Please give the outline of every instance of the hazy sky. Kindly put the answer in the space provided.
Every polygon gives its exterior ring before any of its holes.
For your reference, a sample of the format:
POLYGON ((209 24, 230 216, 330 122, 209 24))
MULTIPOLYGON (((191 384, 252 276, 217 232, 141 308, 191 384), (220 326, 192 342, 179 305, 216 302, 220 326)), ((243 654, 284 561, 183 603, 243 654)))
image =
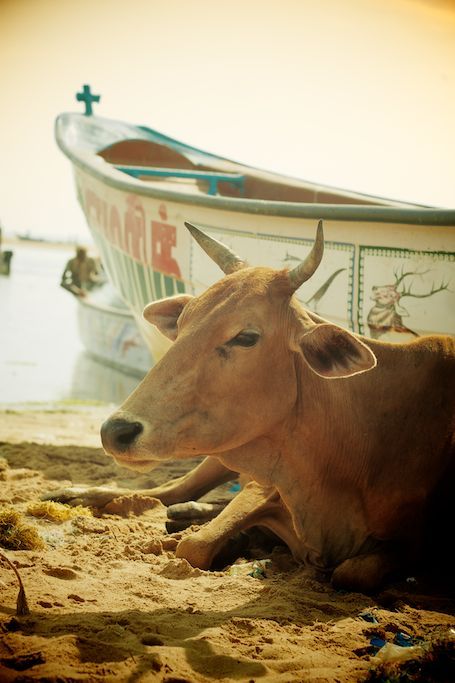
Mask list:
POLYGON ((6 231, 89 239, 75 196, 69 162, 56 148, 52 125, 58 112, 83 110, 73 97, 84 82, 103 97, 96 110, 102 116, 145 124, 191 144, 237 160, 335 186, 428 204, 455 207, 455 0, 231 0, 227 3, 199 0, 0 0, 0 219, 6 231))

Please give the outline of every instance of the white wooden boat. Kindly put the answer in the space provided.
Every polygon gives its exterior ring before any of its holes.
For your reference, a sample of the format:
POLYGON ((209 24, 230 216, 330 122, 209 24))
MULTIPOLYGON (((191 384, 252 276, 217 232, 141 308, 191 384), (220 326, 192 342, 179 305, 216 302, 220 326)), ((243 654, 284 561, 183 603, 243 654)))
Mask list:
POLYGON ((78 198, 110 279, 135 316, 155 360, 168 348, 168 342, 155 329, 142 322, 141 311, 147 302, 180 292, 199 293, 222 276, 217 268, 192 239, 183 224, 190 221, 226 244, 252 265, 265 265, 280 268, 291 266, 306 256, 313 242, 318 219, 324 219, 326 246, 323 260, 315 276, 297 292, 302 302, 323 317, 362 334, 386 340, 403 341, 428 333, 455 333, 455 210, 419 206, 337 189, 266 172, 210 154, 170 138, 150 128, 83 114, 65 113, 56 118, 56 141, 73 166, 78 198))
POLYGON ((134 318, 127 307, 120 299, 109 283, 108 283, 90 291, 84 298, 78 298, 78 322, 80 338, 88 354, 105 365, 113 367, 135 377, 142 378, 154 363, 151 356, 141 336, 134 318))

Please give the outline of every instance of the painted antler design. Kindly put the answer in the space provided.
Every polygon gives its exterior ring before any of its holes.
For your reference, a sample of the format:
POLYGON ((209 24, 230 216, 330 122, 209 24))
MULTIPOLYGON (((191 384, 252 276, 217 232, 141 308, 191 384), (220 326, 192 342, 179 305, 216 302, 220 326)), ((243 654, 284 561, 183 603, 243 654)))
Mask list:
MULTIPOLYGON (((403 288, 399 293, 401 298, 406 297, 421 298, 425 298, 441 291, 448 290, 450 282, 447 282, 443 279, 439 287, 435 288, 433 283, 431 287, 431 291, 425 294, 418 294, 412 293, 412 281, 408 288, 404 283, 403 288)), ((417 271, 401 272, 400 277, 396 271, 394 271, 395 281, 395 288, 398 292, 398 286, 403 282, 406 277, 415 275, 421 277, 431 271, 427 270, 419 272, 417 271)))
POLYGON ((421 277, 430 271, 428 269, 424 271, 418 272, 420 271, 415 271, 403 272, 403 266, 401 269, 401 274, 402 275, 398 276, 397 270, 394 270, 395 282, 395 289, 399 288, 398 287, 405 278, 409 276, 416 275, 420 277, 421 277))
POLYGON ((412 282, 408 289, 404 288, 402 294, 401 292, 401 297, 405 297, 405 296, 417 298, 425 298, 430 296, 441 291, 448 290, 450 282, 446 283, 443 279, 440 286, 436 288, 434 286, 434 282, 432 285, 431 291, 425 294, 418 294, 412 293, 411 289, 412 287, 412 282))

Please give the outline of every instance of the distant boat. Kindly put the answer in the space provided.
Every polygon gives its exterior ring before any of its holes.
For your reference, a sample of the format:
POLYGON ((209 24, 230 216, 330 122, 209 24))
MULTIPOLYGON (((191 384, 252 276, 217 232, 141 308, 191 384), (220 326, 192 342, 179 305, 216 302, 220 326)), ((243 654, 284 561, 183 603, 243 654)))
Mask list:
POLYGON ((31 235, 31 233, 19 233, 15 236, 21 241, 34 242, 44 242, 47 241, 43 238, 31 235))
POLYGON ((150 353, 143 340, 133 317, 126 306, 117 295, 111 285, 108 283, 90 291, 84 298, 78 298, 78 323, 80 337, 89 355, 101 362, 138 378, 142 378, 154 363, 150 353))
POLYGON ((251 264, 285 268, 304 258, 312 245, 318 219, 324 219, 326 242, 324 258, 316 274, 298 292, 299 298, 323 317, 352 330, 377 338, 402 341, 425 333, 455 333, 455 210, 427 207, 346 191, 257 169, 206 152, 173 139, 150 128, 90 115, 93 98, 88 88, 78 98, 87 102, 87 114, 63 113, 56 119, 56 141, 73 166, 78 197, 109 278, 131 309, 156 360, 168 347, 168 343, 156 330, 142 321, 141 312, 147 302, 181 292, 200 293, 222 275, 185 230, 184 220, 194 223, 229 246, 251 264))

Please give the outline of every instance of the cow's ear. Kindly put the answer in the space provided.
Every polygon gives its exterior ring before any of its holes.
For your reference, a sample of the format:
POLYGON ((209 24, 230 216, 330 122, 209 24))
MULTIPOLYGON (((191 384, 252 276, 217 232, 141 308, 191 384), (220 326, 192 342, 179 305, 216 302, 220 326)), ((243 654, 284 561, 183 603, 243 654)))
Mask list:
POLYGON ((319 376, 330 379, 348 377, 371 370, 376 366, 377 362, 376 356, 366 344, 347 331, 343 329, 328 323, 317 325, 300 338, 300 348, 305 360, 311 369, 319 376))
POLYGON ((173 341, 177 338, 177 321, 187 303, 193 298, 191 295, 179 295, 171 297, 153 302, 149 304, 144 308, 143 317, 150 323, 156 326, 160 332, 173 341))

